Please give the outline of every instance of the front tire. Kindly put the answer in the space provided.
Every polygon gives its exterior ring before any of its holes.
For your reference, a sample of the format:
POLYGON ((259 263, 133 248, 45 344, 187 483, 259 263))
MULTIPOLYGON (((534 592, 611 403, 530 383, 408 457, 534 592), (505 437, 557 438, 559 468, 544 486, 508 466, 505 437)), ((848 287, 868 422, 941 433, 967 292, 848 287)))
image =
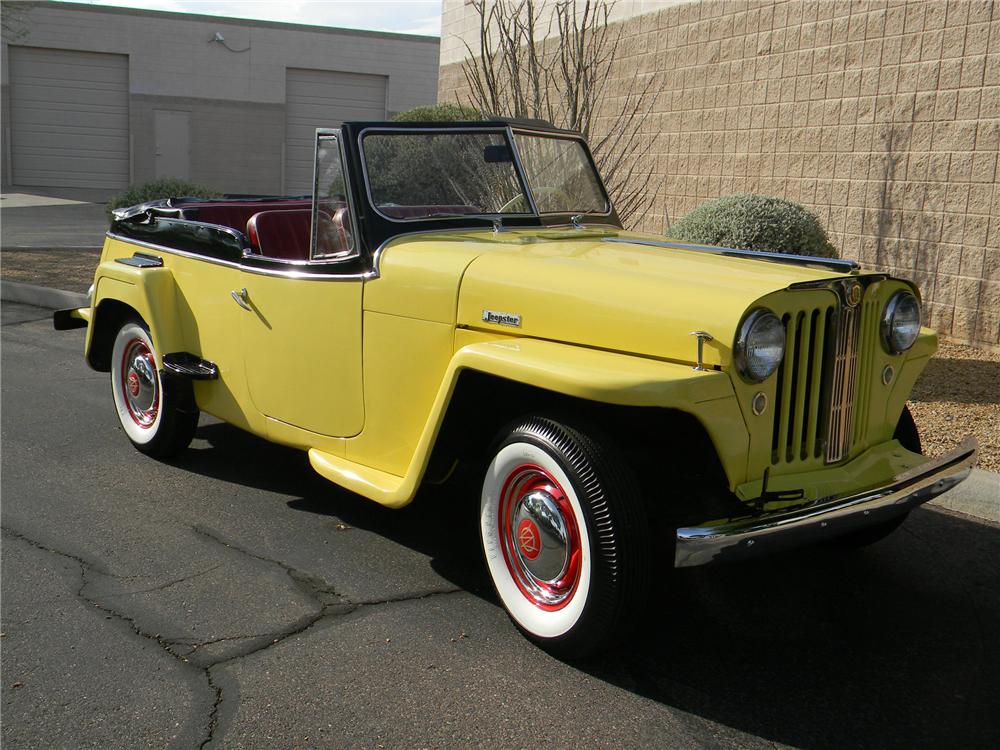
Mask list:
POLYGON ((122 325, 114 340, 111 363, 111 382, 114 402, 119 420, 129 440, 137 450, 154 457, 165 458, 174 455, 189 444, 197 427, 199 413, 193 406, 190 383, 165 379, 157 367, 157 355, 148 330, 140 321, 130 320, 122 325))
POLYGON ((640 622, 648 598, 651 560, 649 526, 637 483, 625 463, 607 446, 571 426, 543 417, 532 417, 516 423, 500 441, 484 477, 481 499, 480 531, 487 567, 500 600, 517 627, 546 650, 566 658, 582 658, 623 638, 640 622))

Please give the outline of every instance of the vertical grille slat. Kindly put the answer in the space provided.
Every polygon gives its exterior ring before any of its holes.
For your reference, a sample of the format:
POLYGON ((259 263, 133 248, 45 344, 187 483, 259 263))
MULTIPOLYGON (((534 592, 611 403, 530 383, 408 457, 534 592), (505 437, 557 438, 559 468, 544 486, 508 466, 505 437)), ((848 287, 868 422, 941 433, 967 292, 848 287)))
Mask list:
POLYGON ((799 318, 798 357, 797 378, 795 386, 795 399, 794 418, 792 432, 790 461, 801 457, 803 438, 803 434, 808 411, 808 380, 811 346, 811 314, 800 314, 799 318))
POLYGON ((777 461, 786 461, 787 444, 789 432, 789 415, 792 408, 791 392, 792 388, 792 379, 797 361, 797 352, 795 346, 795 327, 791 316, 786 315, 783 319, 786 331, 785 354, 780 374, 778 404, 776 404, 776 415, 778 419, 777 461))
POLYGON ((815 312, 816 326, 816 334, 813 347, 811 367, 811 388, 809 401, 810 405, 807 435, 804 458, 811 458, 817 456, 822 444, 820 437, 820 426, 819 421, 822 392, 822 377, 825 348, 827 321, 832 308, 825 308, 815 312))

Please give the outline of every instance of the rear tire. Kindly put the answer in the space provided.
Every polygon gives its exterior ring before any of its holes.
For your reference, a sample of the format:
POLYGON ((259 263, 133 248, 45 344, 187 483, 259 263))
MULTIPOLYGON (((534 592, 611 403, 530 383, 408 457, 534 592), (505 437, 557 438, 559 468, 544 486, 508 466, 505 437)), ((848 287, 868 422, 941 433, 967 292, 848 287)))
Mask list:
MULTIPOLYGON (((836 546, 850 549, 862 548, 880 541, 896 530, 908 517, 909 511, 900 515, 870 526, 862 528, 831 540, 830 543, 836 546)), ((898 422, 893 436, 906 450, 916 453, 923 453, 918 430, 909 407, 905 406, 898 422)))
POLYGON ((194 403, 190 382, 164 377, 157 367, 157 355, 147 327, 139 320, 129 320, 122 325, 114 340, 111 362, 111 383, 116 411, 122 427, 133 446, 145 454, 159 458, 169 457, 184 449, 190 442, 197 427, 199 415, 194 403))
POLYGON ((634 475, 606 441, 595 440, 593 434, 545 417, 529 417, 515 423, 498 444, 484 477, 481 498, 480 531, 487 567, 500 600, 517 627, 532 640, 555 655, 566 658, 583 658, 623 638, 640 623, 650 594, 651 548, 647 516, 634 475))

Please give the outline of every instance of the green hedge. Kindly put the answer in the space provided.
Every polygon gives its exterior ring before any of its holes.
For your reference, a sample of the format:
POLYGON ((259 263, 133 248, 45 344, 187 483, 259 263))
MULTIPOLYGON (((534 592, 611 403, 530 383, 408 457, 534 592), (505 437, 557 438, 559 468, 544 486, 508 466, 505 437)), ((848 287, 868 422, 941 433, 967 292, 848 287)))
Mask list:
POLYGON ((455 103, 444 103, 435 105, 417 107, 400 113, 393 117, 391 121, 400 122, 448 122, 477 121, 483 119, 481 113, 476 109, 455 103))
POLYGON ((839 254, 828 237, 817 216, 801 205, 782 198, 755 194, 742 193, 723 197, 702 204, 673 224, 667 232, 669 238, 685 242, 741 249, 836 258, 839 254))
POLYGON ((127 207, 158 199, 182 197, 220 197, 221 193, 184 180, 173 178, 165 178, 130 186, 124 191, 112 197, 107 204, 106 209, 110 219, 115 208, 127 207))

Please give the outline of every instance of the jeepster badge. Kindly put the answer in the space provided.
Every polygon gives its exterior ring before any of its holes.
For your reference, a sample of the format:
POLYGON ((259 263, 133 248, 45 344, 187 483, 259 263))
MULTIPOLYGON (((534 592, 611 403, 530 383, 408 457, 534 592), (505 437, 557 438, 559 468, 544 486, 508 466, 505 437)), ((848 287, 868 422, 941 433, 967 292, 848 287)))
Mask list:
POLYGON ((483 309, 482 314, 482 321, 484 322, 513 327, 521 327, 521 316, 518 314, 483 309))

